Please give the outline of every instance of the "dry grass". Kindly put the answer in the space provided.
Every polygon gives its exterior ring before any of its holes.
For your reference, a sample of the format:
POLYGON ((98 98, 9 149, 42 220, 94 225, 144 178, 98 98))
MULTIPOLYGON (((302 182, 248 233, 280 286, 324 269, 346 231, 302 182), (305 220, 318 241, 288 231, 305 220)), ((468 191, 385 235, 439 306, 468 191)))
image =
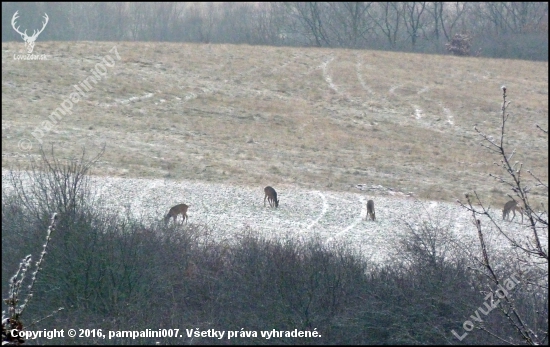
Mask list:
MULTIPOLYGON (((474 126, 498 136, 501 101, 500 85, 506 84, 512 102, 508 142, 508 149, 519 148, 516 159, 548 181, 548 139, 535 129, 534 123, 548 129, 548 63, 370 51, 246 46, 155 43, 38 42, 34 54, 47 54, 48 61, 20 61, 12 59, 14 53, 22 52, 23 42, 2 43, 2 167, 21 165, 38 153, 38 143, 31 134, 74 90, 73 86, 88 77, 96 64, 115 46, 121 58, 93 88, 42 139, 45 144, 55 143, 60 155, 78 154, 82 145, 91 151, 106 141, 106 152, 95 174, 117 176, 186 179, 256 185, 298 185, 302 187, 348 191, 360 183, 381 185, 429 199, 451 201, 474 189, 489 202, 505 202, 507 191, 487 176, 494 171, 493 158, 479 146, 480 140, 473 130, 474 126), (33 141, 30 151, 21 150, 19 143, 25 138, 33 141)), ((541 199, 547 200, 547 192, 542 192, 541 199)))

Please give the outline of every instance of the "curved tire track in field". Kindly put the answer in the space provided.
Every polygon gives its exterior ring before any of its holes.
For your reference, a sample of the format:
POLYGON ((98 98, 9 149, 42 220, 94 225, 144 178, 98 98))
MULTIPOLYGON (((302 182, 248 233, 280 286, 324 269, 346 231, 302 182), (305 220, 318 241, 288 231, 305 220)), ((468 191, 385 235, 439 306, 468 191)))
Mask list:
POLYGON ((310 230, 314 225, 318 223, 321 218, 327 213, 328 209, 328 204, 327 200, 325 196, 322 192, 318 191, 316 192, 321 196, 323 203, 323 207, 321 212, 319 216, 311 223, 307 226, 305 230, 310 230))
POLYGON ((375 93, 365 82, 363 78, 362 74, 360 70, 363 65, 361 61, 360 60, 359 55, 356 55, 357 60, 356 63, 356 72, 357 78, 361 85, 363 89, 372 95, 375 95, 375 93))
POLYGON ((322 70, 322 72, 323 78, 328 85, 328 87, 338 94, 341 94, 338 89, 336 85, 332 82, 332 77, 328 70, 328 64, 332 62, 335 58, 333 56, 328 59, 328 60, 324 62, 319 66, 322 70))
POLYGON ((359 199, 361 206, 361 211, 357 219, 339 232, 334 235, 330 237, 325 241, 325 245, 331 242, 337 237, 338 237, 343 234, 344 234, 355 227, 362 221, 363 217, 363 211, 365 208, 365 204, 364 197, 360 195, 359 199))
POLYGON ((443 111, 447 119, 447 123, 451 125, 454 125, 454 117, 453 113, 450 109, 445 107, 442 104, 441 106, 443 109, 443 111))

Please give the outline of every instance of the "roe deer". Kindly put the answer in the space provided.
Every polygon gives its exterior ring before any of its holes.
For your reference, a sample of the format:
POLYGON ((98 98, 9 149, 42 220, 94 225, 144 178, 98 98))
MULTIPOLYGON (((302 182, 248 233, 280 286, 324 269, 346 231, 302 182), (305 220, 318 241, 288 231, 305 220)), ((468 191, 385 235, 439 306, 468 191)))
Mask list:
POLYGON ((518 206, 517 202, 513 200, 507 202, 504 206, 503 211, 503 220, 505 220, 510 217, 509 216, 510 212, 512 212, 513 216, 511 220, 512 222, 516 215, 514 211, 518 211, 520 213, 522 220, 522 224, 523 222, 523 208, 520 206, 518 206))
POLYGON ((368 218, 369 215, 374 222, 375 219, 375 215, 374 204, 373 200, 368 200, 367 205, 367 215, 365 219, 369 219, 368 218))
POLYGON ((268 186, 264 188, 265 197, 264 195, 264 208, 266 199, 267 198, 271 207, 273 207, 273 203, 274 205, 274 207, 278 207, 279 203, 279 200, 277 200, 277 194, 275 190, 270 186, 268 186))
POLYGON ((189 206, 185 204, 181 204, 174 206, 170 209, 168 213, 164 218, 165 225, 168 224, 170 217, 172 217, 174 221, 174 223, 176 223, 177 217, 180 213, 183 217, 183 219, 182 224, 184 220, 185 221, 187 222, 188 218, 187 214, 187 210, 189 206))

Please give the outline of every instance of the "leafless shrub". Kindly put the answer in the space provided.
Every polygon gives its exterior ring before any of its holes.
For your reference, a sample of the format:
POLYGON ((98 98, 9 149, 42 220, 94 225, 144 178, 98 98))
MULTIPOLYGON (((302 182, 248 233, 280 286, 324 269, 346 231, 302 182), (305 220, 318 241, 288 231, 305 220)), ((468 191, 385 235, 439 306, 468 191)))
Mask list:
POLYGON ((88 175, 92 166, 98 161, 105 151, 105 145, 101 148, 98 154, 90 159, 86 158, 86 152, 83 148, 81 157, 63 160, 55 156, 53 145, 49 153, 40 148, 40 161, 31 160, 30 167, 22 169, 9 171, 8 188, 13 191, 26 211, 29 218, 34 218, 37 222, 46 226, 48 216, 43 211, 57 211, 59 218, 74 216, 79 208, 90 203, 93 199, 88 175))
POLYGON ((472 43, 472 39, 471 35, 467 33, 459 34, 457 33, 451 40, 451 41, 445 44, 447 50, 455 55, 460 56, 470 56, 470 51, 472 43))
MULTIPOLYGON (((8 307, 8 314, 4 317, 5 311, 2 312, 2 345, 20 345, 25 342, 24 338, 19 336, 19 332, 29 328, 40 321, 51 316, 50 315, 34 322, 25 327, 22 320, 24 312, 33 296, 33 289, 37 279, 38 274, 40 273, 48 245, 51 238, 51 234, 55 229, 57 214, 53 213, 50 224, 47 230, 46 241, 39 259, 36 263, 34 271, 31 275, 30 284, 27 286, 24 285, 25 279, 32 267, 32 256, 28 255, 22 260, 16 273, 9 281, 9 290, 8 297, 4 300, 8 307)), ((64 309, 60 308, 52 314, 64 309)))
MULTIPOLYGON (((476 192, 472 195, 466 194, 466 203, 459 202, 463 207, 472 213, 472 218, 476 227, 481 248, 481 256, 472 259, 477 265, 472 269, 497 286, 506 284, 510 277, 517 278, 517 289, 514 284, 514 291, 504 292, 495 305, 516 333, 515 343, 544 344, 548 342, 547 322, 548 318, 548 215, 544 204, 537 208, 530 200, 530 194, 536 191, 540 194, 547 194, 549 185, 529 170, 527 179, 522 175, 523 163, 512 161, 517 150, 510 151, 505 148, 506 126, 510 118, 507 109, 510 103, 507 99, 506 87, 502 86, 503 96, 500 131, 498 138, 488 135, 473 127, 483 140, 481 145, 501 158, 500 163, 493 163, 504 171, 504 175, 489 174, 499 183, 509 188, 512 192, 507 196, 521 206, 527 220, 522 226, 530 233, 529 237, 520 236, 503 226, 490 213, 490 207, 485 206, 476 192), (507 260, 506 266, 497 263, 494 256, 486 245, 486 239, 479 216, 486 216, 498 231, 512 245, 513 253, 507 260), (526 300, 529 304, 518 305, 519 300, 526 300), (537 307, 533 311, 525 307, 537 307), (474 203, 480 207, 474 207, 474 203)), ((492 330, 482 323, 474 326, 504 342, 510 343, 510 338, 492 330)), ((547 135, 547 130, 540 130, 547 135)))

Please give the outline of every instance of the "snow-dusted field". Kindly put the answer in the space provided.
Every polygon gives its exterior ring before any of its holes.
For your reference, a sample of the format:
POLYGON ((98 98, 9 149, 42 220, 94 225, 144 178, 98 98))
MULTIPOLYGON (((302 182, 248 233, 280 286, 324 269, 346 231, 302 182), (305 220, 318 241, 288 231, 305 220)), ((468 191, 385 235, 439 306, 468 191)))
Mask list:
MULTIPOLYGON (((356 193, 351 193, 307 190, 290 186, 275 186, 280 202, 279 209, 272 209, 266 201, 266 208, 263 202, 264 197, 263 186, 252 187, 190 181, 177 181, 158 179, 136 179, 93 177, 92 182, 97 189, 101 205, 112 211, 119 211, 122 215, 128 212, 145 222, 162 220, 171 206, 182 203, 190 205, 188 212, 189 223, 207 225, 214 230, 220 240, 226 240, 248 228, 274 238, 294 237, 301 238, 318 237, 328 245, 343 241, 351 244, 374 262, 384 262, 399 254, 403 247, 398 241, 408 232, 406 222, 418 227, 423 221, 431 221, 432 225, 447 228, 456 239, 460 239, 468 247, 478 247, 477 231, 471 221, 471 215, 457 204, 416 200, 410 197, 375 196, 360 190, 356 193), (375 201, 376 221, 365 220, 366 212, 365 204, 369 198, 375 201)), ((508 253, 511 249, 503 236, 495 232, 488 219, 481 218, 487 245, 508 253)), ((496 221, 517 237, 527 242, 529 233, 517 223, 519 215, 512 223, 501 221, 501 206, 493 211, 496 221)), ((3 173, 3 189, 8 188, 3 173)))

